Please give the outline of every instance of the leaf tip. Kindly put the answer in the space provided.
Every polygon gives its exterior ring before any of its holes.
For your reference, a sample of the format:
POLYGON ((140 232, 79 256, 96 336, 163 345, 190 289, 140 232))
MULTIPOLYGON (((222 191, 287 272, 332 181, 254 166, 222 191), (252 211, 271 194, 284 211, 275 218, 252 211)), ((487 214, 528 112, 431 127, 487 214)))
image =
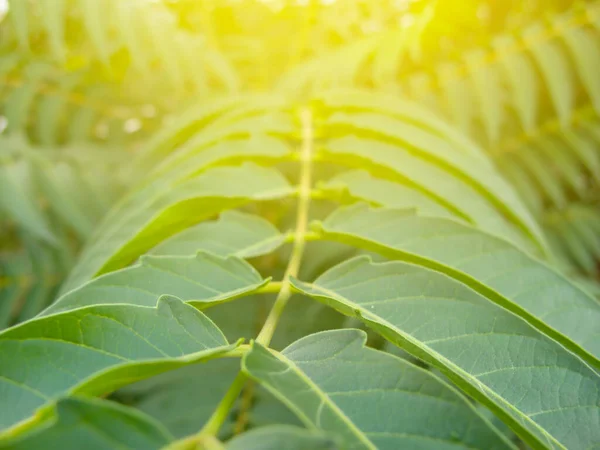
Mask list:
POLYGON ((159 296, 156 307, 160 316, 165 317, 174 317, 180 313, 176 312, 186 303, 179 298, 175 296, 167 294, 163 295, 159 296))

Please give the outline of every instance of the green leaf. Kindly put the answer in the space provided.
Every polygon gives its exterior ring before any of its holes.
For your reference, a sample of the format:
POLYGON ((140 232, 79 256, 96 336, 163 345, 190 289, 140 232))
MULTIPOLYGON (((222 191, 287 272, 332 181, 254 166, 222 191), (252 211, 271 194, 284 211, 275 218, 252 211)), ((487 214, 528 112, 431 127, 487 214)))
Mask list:
POLYGON ((160 182, 169 183, 192 176, 200 172, 205 167, 219 163, 253 159, 270 160, 276 161, 289 155, 291 151, 290 147, 281 140, 272 137, 256 134, 249 139, 239 140, 229 140, 225 139, 217 143, 210 143, 212 139, 208 139, 209 144, 206 143, 206 133, 200 133, 197 140, 193 140, 175 151, 161 162, 151 174, 150 178, 154 187, 160 182))
POLYGON ((382 39, 373 56, 372 71, 372 76, 376 85, 381 88, 391 90, 396 84, 396 78, 405 54, 408 49, 410 36, 407 33, 395 30, 388 35, 388 39, 382 39))
POLYGON ((225 90, 232 92, 240 91, 240 82, 236 71, 232 66, 226 56, 219 52, 213 49, 207 48, 200 40, 202 51, 200 55, 202 64, 219 82, 225 90))
POLYGON ((67 15, 66 4, 66 0, 39 0, 40 11, 40 19, 45 29, 52 53, 61 63, 65 63, 67 43, 65 40, 65 32, 67 15))
MULTIPOLYGON (((174 149, 192 146, 191 140, 199 140, 205 145, 222 141, 224 137, 229 137, 240 130, 227 127, 217 135, 210 129, 215 120, 232 111, 240 111, 249 106, 259 110, 281 109, 283 105, 282 99, 278 96, 231 95, 233 96, 223 96, 214 101, 200 104, 188 109, 178 117, 172 123, 165 126, 148 141, 138 164, 147 167, 152 167, 171 156, 174 149)), ((252 128, 248 128, 247 134, 251 134, 252 128)))
POLYGON ((138 164, 144 167, 152 167, 165 159, 173 150, 186 142, 207 124, 217 116, 239 104, 243 99, 239 96, 225 96, 216 101, 196 105, 187 109, 182 113, 172 122, 160 128, 160 130, 148 139, 140 157, 138 164))
POLYGON ((95 48, 102 62, 108 66, 110 63, 110 57, 111 49, 107 33, 106 15, 103 12, 102 4, 96 0, 80 0, 82 21, 92 44, 95 48))
MULTIPOLYGON (((600 428, 596 426, 600 409, 600 376, 575 356, 516 316, 492 303, 468 287, 441 273, 401 262, 374 263, 367 257, 359 257, 336 266, 311 284, 293 280, 296 288, 349 316, 355 316, 392 342, 439 369, 470 396, 487 406, 534 448, 589 448, 600 440, 600 428)), ((354 366, 333 371, 336 386, 342 385, 341 373, 358 372, 354 366)), ((371 417, 377 406, 370 407, 363 401, 359 407, 371 417)), ((314 356, 317 351, 304 352, 304 359, 314 356)), ((486 443, 469 447, 490 448, 486 443)), ((440 417, 439 412, 428 417, 440 417)), ((451 414, 453 424, 457 416, 451 414)), ((415 408, 406 408, 414 414, 415 408)), ((382 374, 383 369, 372 372, 382 374)))
POLYGON ((177 95, 181 95, 184 91, 183 87, 184 81, 179 59, 173 47, 174 35, 176 31, 170 16, 167 12, 157 12, 153 14, 147 14, 136 19, 136 23, 140 26, 138 33, 146 39, 144 43, 151 51, 155 60, 160 61, 162 69, 166 75, 172 89, 177 95))
POLYGON ((11 132, 22 131, 26 129, 31 112, 35 103, 35 98, 39 91, 40 78, 45 74, 45 70, 38 66, 34 66, 22 84, 9 92, 3 103, 5 105, 3 113, 7 121, 8 128, 11 132))
POLYGON ((509 243, 471 227, 446 219, 420 217, 404 211, 387 209, 372 210, 362 205, 355 206, 338 210, 320 225, 324 237, 378 252, 392 259, 400 259, 441 272, 467 285, 491 301, 515 313, 583 358, 595 367, 599 367, 600 342, 597 338, 600 328, 600 303, 548 266, 519 250, 509 243))
POLYGON ((82 190, 81 181, 77 170, 64 163, 40 162, 36 166, 36 178, 40 188, 48 202, 50 207, 64 223, 73 228, 82 239, 89 238, 94 226, 92 219, 87 213, 84 207, 85 201, 89 202, 89 198, 79 198, 78 193, 82 190))
POLYGON ((579 160, 584 169, 590 173, 595 183, 600 185, 600 152, 597 152, 596 144, 591 136, 587 135, 585 128, 586 124, 585 122, 582 130, 575 130, 571 129, 562 131, 559 137, 564 140, 568 147, 567 151, 572 152, 579 160))
POLYGON ((98 277, 61 297, 41 314, 46 315, 82 307, 103 304, 126 304, 151 307, 156 305, 156 299, 165 294, 172 295, 201 309, 254 292, 267 284, 269 280, 263 278, 250 264, 236 257, 225 258, 207 253, 199 253, 195 256, 182 257, 142 256, 139 264, 98 277))
POLYGON ((54 297, 57 287, 67 271, 68 262, 64 261, 64 255, 60 254, 61 250, 54 251, 33 239, 26 243, 29 262, 25 267, 20 268, 22 271, 14 281, 22 286, 23 291, 18 302, 12 310, 11 322, 16 323, 28 320, 45 308, 54 297))
POLYGON ((587 180, 582 175, 585 170, 577 160, 576 155, 570 152, 568 148, 558 140, 545 137, 538 138, 534 148, 540 155, 540 160, 545 162, 542 167, 550 177, 552 183, 563 184, 566 192, 574 192, 578 198, 585 197, 587 188, 589 189, 587 180))
POLYGON ((554 248, 558 255, 563 257, 569 263, 573 264, 580 270, 592 277, 596 274, 597 263, 600 259, 600 208, 596 205, 579 204, 575 203, 566 210, 561 211, 547 212, 544 218, 547 231, 554 243, 554 248))
POLYGON ((452 211, 429 197, 421 191, 411 186, 397 183, 383 179, 374 177, 367 170, 353 170, 336 176, 320 187, 327 191, 333 191, 346 189, 352 198, 363 200, 382 206, 403 209, 416 209, 421 214, 460 219, 452 211))
POLYGON ((514 37, 508 36, 501 36, 493 40, 493 44, 496 50, 501 68, 509 88, 510 95, 512 96, 511 103, 515 105, 516 112, 525 131, 533 131, 537 124, 537 120, 539 101, 540 87, 539 79, 533 62, 528 54, 522 52, 514 51, 515 48, 519 48, 519 44, 514 37))
POLYGON ((132 64, 139 73, 147 75, 149 72, 150 56, 141 39, 142 34, 140 28, 139 23, 136 19, 138 16, 138 9, 142 4, 129 2, 115 2, 114 9, 111 13, 114 17, 115 23, 117 24, 116 28, 119 34, 119 40, 128 51, 132 64))
POLYGON ((28 19, 29 6, 28 2, 24 2, 21 0, 8 0, 10 11, 9 18, 12 20, 15 31, 21 50, 27 53, 30 49, 29 38, 29 17, 28 19))
POLYGON ((597 260, 591 252, 591 243, 585 242, 583 235, 579 234, 575 228, 566 223, 562 223, 557 229, 559 230, 559 237, 566 250, 570 257, 581 270, 589 275, 594 276, 597 269, 597 260))
POLYGON ((157 192, 153 201, 146 208, 121 211, 121 216, 109 215, 93 239, 91 244, 84 252, 78 265, 71 274, 61 292, 66 292, 80 285, 93 277, 125 266, 166 238, 227 209, 237 207, 249 202, 281 198, 291 195, 293 190, 289 183, 278 171, 248 163, 238 167, 219 167, 208 171, 190 180, 182 182, 166 192, 157 192))
POLYGON ((173 440, 160 424, 133 409, 125 407, 115 403, 96 399, 72 397, 59 400, 53 407, 51 419, 40 428, 14 439, 7 439, 0 442, 0 449, 9 450, 51 449, 74 450, 80 450, 84 444, 86 449, 95 450, 114 450, 114 448, 136 450, 158 450, 173 440))
POLYGON ((478 159, 458 154, 443 140, 402 123, 373 115, 356 115, 349 117, 338 113, 329 123, 357 127, 361 127, 371 132, 388 133, 393 134, 395 139, 402 140, 406 139, 406 143, 393 142, 393 144, 373 139, 349 136, 329 141, 326 145, 326 152, 332 155, 332 160, 350 165, 363 167, 370 162, 374 165, 370 172, 392 172, 395 180, 413 187, 417 189, 436 202, 451 210, 458 216, 502 236, 513 236, 515 226, 519 228, 541 248, 545 248, 541 231, 512 189, 496 172, 479 163, 478 159))
POLYGON ((433 82, 441 87, 441 93, 440 98, 443 95, 445 115, 451 118, 452 123, 456 124, 461 131, 466 135, 472 135, 474 118, 478 114, 472 93, 472 87, 468 81, 462 74, 462 65, 446 62, 437 67, 435 80, 433 82))
POLYGON ((26 230, 38 238, 48 243, 55 244, 56 238, 53 233, 47 220, 38 204, 32 184, 30 167, 24 159, 11 164, 0 164, 0 191, 3 193, 0 196, 0 212, 4 213, 9 218, 16 222, 26 230))
POLYGON ((244 370, 288 405, 309 428, 321 430, 337 438, 343 448, 395 449, 404 448, 511 448, 510 444, 488 423, 480 417, 466 399, 453 389, 430 374, 397 357, 365 347, 366 335, 363 331, 350 329, 313 334, 294 343, 280 353, 267 349, 256 343, 243 359, 244 370))
POLYGON ((595 111, 600 113, 600 85, 597 81, 597 75, 600 70, 600 50, 597 33, 590 32, 585 28, 574 27, 567 24, 561 24, 559 27, 564 41, 575 62, 578 73, 582 83, 585 87, 595 111))
MULTIPOLYGON (((366 171, 359 170, 347 172, 337 176, 321 186, 327 194, 332 197, 332 192, 347 189, 351 198, 366 201, 372 204, 388 208, 403 209, 415 209, 420 216, 429 216, 460 220, 462 219, 450 208, 436 202, 417 189, 407 185, 400 184, 390 181, 373 177, 366 171)), ((531 241, 516 229, 509 227, 503 227, 504 236, 524 250, 532 248, 531 241)))
POLYGON ((1 254, 0 263, 0 330, 8 326, 13 319, 14 311, 25 296, 29 287, 30 281, 28 277, 30 277, 31 267, 30 262, 25 253, 1 254))
POLYGON ((417 126, 452 143, 453 147, 460 152, 466 153, 478 159, 482 163, 492 168, 489 160, 482 150, 471 142, 468 138, 434 114, 420 104, 406 101, 400 101, 396 98, 384 93, 353 89, 334 89, 321 95, 320 100, 333 111, 350 111, 382 113, 400 120, 417 126))
POLYGON ((378 40, 371 37, 369 37, 341 49, 331 55, 331 63, 336 70, 326 70, 320 74, 323 79, 318 81, 326 86, 353 86, 357 81, 361 68, 365 63, 373 54, 377 48, 378 40))
POLYGON ((276 227, 263 218, 253 215, 232 210, 223 212, 217 221, 206 222, 187 229, 162 242, 148 253, 155 255, 189 255, 201 251, 209 252, 222 256, 234 255, 243 258, 251 258, 271 253, 281 246, 285 238, 276 227))
POLYGON ((277 426, 270 426, 257 429, 239 435, 226 443, 226 450, 279 450, 283 449, 290 450, 335 450, 338 448, 334 440, 322 434, 296 427, 290 426, 281 425, 277 426))
POLYGON ((526 30, 524 34, 524 41, 529 45, 532 56, 538 66, 557 114, 562 125, 568 125, 571 119, 575 98, 574 86, 576 86, 569 59, 562 48, 554 41, 540 38, 547 32, 541 24, 537 24, 526 30))
MULTIPOLYGON (((175 437, 180 438, 196 433, 210 417, 234 380, 240 369, 240 361, 236 359, 223 359, 213 360, 208 364, 191 365, 127 386, 115 394, 120 399, 156 419, 168 429, 175 437)), ((261 387, 253 383, 250 389, 252 400, 250 405, 244 405, 246 425, 251 428, 277 424, 289 424, 300 425, 299 421, 289 409, 261 387)), ((238 399, 221 428, 218 437, 223 440, 233 435, 238 421, 243 400, 238 399)))
POLYGON ((538 188, 553 204, 556 208, 563 208, 567 202, 565 189, 564 190, 547 169, 548 165, 548 161, 540 154, 536 150, 534 146, 530 145, 526 145, 517 152, 513 153, 512 164, 519 165, 528 173, 528 177, 537 184, 538 188))
POLYGON ((105 305, 89 307, 30 321, 0 333, 0 392, 4 402, 12 407, 0 410, 0 429, 8 428, 28 419, 34 412, 64 395, 76 393, 91 395, 104 394, 129 383, 188 364, 208 359, 232 348, 218 328, 200 312, 176 298, 163 296, 159 300, 156 308, 127 305, 105 305))
MULTIPOLYGON (((129 405, 152 417, 166 427, 172 435, 179 439, 197 433, 208 420, 227 391, 240 369, 240 361, 236 359, 228 359, 224 358, 215 360, 205 364, 199 364, 183 367, 124 387, 118 391, 114 395, 117 400, 129 405)), ((235 420, 234 409, 221 428, 218 438, 224 438, 232 434, 235 420)))
MULTIPOLYGON (((217 127, 216 134, 206 130, 186 144, 175 150, 156 167, 138 188, 133 190, 109 215, 105 221, 106 225, 104 231, 115 227, 113 219, 152 207, 152 203, 163 194, 194 178, 212 166, 226 163, 233 164, 251 159, 262 159, 273 162, 289 154, 290 149, 279 140, 261 135, 253 135, 250 139, 234 140, 228 139, 227 132, 235 135, 236 127, 231 125, 224 128, 227 133, 221 132, 222 128, 217 127)), ((237 121, 235 125, 241 125, 237 121)))
POLYGON ((506 152, 499 155, 496 159, 496 163, 499 169, 507 180, 514 186, 534 215, 539 216, 544 207, 542 203, 542 194, 533 181, 527 171, 523 168, 519 159, 513 158, 511 153, 506 152))
POLYGON ((474 88, 488 142, 492 144, 499 140, 503 121, 504 104, 503 103, 503 92, 500 78, 497 70, 488 64, 486 59, 487 53, 483 50, 479 50, 468 53, 466 56, 467 64, 470 70, 470 75, 474 84, 474 88))
POLYGON ((500 208, 509 210, 509 215, 522 216, 520 220, 524 222, 531 221, 518 199, 498 174, 492 171, 488 162, 482 162, 480 158, 465 154, 457 149, 457 145, 421 126, 412 124, 410 120, 401 120, 385 115, 360 112, 351 114, 338 112, 332 115, 328 120, 328 125, 340 127, 345 127, 360 136, 364 133, 368 136, 377 135, 380 141, 391 143, 395 144, 396 150, 386 156, 374 155, 370 156, 368 152, 354 149, 355 153, 360 154, 381 164, 391 164, 394 169, 400 167, 392 161, 398 161, 404 153, 431 165, 443 168, 448 172, 456 175, 461 182, 478 188, 483 196, 500 208))
MULTIPOLYGON (((178 438, 197 432, 209 418, 233 381, 240 368, 239 360, 221 359, 205 364, 184 367, 121 389, 116 395, 128 403, 130 398, 136 407, 160 421, 178 438)), ((280 349, 308 334, 329 329, 342 327, 345 318, 332 309, 324 306, 304 296, 294 295, 290 299, 284 311, 271 344, 273 348, 280 349)), ((266 295, 254 295, 237 301, 220 304, 203 311, 221 329, 231 343, 243 337, 255 336, 266 318, 274 299, 266 295)), ((295 415, 284 405, 259 385, 255 385, 250 389, 252 401, 243 407, 246 412, 244 420, 249 428, 275 424, 286 424, 301 425, 295 415)), ((232 436, 243 403, 238 400, 221 429, 218 437, 224 439, 232 436)))
MULTIPOLYGON (((59 145, 61 126, 69 107, 69 95, 78 88, 78 83, 81 81, 79 76, 74 74, 64 75, 58 81, 56 89, 58 95, 44 95, 39 97, 35 104, 35 109, 31 114, 32 118, 28 119, 35 124, 35 138, 41 147, 53 147, 59 145)), ((40 88, 43 92, 43 84, 40 88)))
MULTIPOLYGON (((301 295, 292 295, 282 315, 271 343, 271 348, 280 349, 288 345, 292 342, 308 334, 329 329, 343 327, 344 317, 336 312, 301 295), (297 320, 300 316, 303 320, 297 320)), ((240 301, 223 303, 202 311, 223 331, 230 342, 234 342, 241 338, 246 338, 257 334, 265 320, 274 300, 274 295, 263 294, 250 296, 240 301)))

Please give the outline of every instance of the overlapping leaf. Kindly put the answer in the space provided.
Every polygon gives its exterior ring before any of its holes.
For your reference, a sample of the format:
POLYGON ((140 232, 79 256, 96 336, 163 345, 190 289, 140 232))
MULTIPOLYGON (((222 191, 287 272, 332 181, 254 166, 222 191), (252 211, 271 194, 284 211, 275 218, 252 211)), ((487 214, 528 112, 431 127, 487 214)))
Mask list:
POLYGON ((360 113, 350 114, 336 113, 328 121, 328 126, 348 128, 358 134, 331 140, 325 144, 325 152, 335 154, 343 162, 358 158, 356 165, 364 166, 365 162, 376 165, 375 170, 392 172, 400 181, 420 191, 426 196, 454 212, 456 216, 503 236, 514 234, 505 218, 507 216, 515 227, 519 228, 543 248, 543 240, 539 227, 518 199, 511 187, 476 158, 462 155, 443 139, 423 129, 389 117, 370 113, 360 113), (382 137, 374 140, 373 135, 382 137))
MULTIPOLYGON (((162 423, 177 439, 193 434, 203 426, 210 417, 240 370, 240 361, 233 359, 221 359, 205 364, 187 366, 129 386, 117 392, 116 396, 162 423)), ((299 421, 288 408, 259 385, 253 383, 246 388, 251 393, 252 403, 248 406, 241 398, 237 401, 224 422, 218 434, 219 438, 226 439, 243 430, 283 424, 300 425, 299 421)))
POLYGON ((175 297, 161 297, 154 308, 130 305, 109 305, 89 307, 33 320, 0 333, 0 391, 4 402, 12 406, 0 411, 0 428, 8 428, 28 419, 35 411, 67 393, 105 394, 123 385, 169 370, 212 357, 231 348, 218 328, 200 312, 175 297))
POLYGON ((366 334, 358 330, 341 330, 313 334, 294 343, 280 353, 268 350, 256 343, 244 359, 244 369, 288 405, 309 428, 321 430, 338 438, 342 448, 390 449, 428 447, 434 442, 437 448, 511 448, 510 444, 455 391, 425 371, 417 368, 396 357, 365 347, 366 334))
POLYGON ((290 195, 293 191, 286 179, 278 171, 260 167, 249 163, 238 167, 219 167, 208 171, 195 178, 183 182, 167 192, 160 190, 154 193, 152 200, 132 210, 123 211, 123 215, 108 217, 97 233, 92 245, 84 252, 79 264, 69 278, 63 292, 74 288, 97 275, 120 268, 130 263, 141 254, 153 247, 164 239, 188 227, 223 211, 252 201, 274 199, 290 195))
POLYGON ((41 314, 44 315, 53 314, 76 308, 103 304, 126 304, 153 307, 156 303, 156 299, 165 294, 173 295, 192 304, 199 309, 244 295, 248 295, 264 286, 269 280, 263 279, 251 265, 236 257, 225 258, 206 253, 199 253, 195 256, 180 257, 143 256, 139 264, 98 277, 61 297, 41 314))
POLYGON ((391 258, 403 260, 439 271, 469 286, 490 300, 516 313, 544 332, 549 334, 597 368, 600 349, 597 337, 599 330, 600 304, 593 298, 543 263, 522 252, 509 243, 466 225, 445 219, 421 217, 405 211, 388 209, 371 210, 361 204, 337 211, 319 226, 326 237, 373 250, 391 258))
MULTIPOLYGON (((597 423, 600 410, 599 378, 597 373, 577 357, 514 315, 491 303, 473 290, 443 274, 401 262, 373 263, 366 257, 360 257, 335 267, 312 283, 293 282, 297 288, 350 316, 355 316, 396 344, 438 368, 468 394, 489 407, 535 448, 589 448, 600 440, 600 432, 597 423)), ((281 370, 270 368, 272 382, 286 379, 285 373, 292 370, 281 364, 281 370)), ((322 353, 313 348, 312 352, 298 350, 300 363, 322 353)), ((313 401, 310 418, 320 411, 316 420, 326 411, 324 407, 313 401)), ((342 374, 352 371, 332 370, 336 375, 331 381, 340 387, 342 374)), ((372 417, 375 406, 363 408, 364 413, 372 417)), ((289 381, 283 386, 294 387, 299 392, 298 384, 289 381)))
POLYGON ((95 399, 72 397, 59 400, 53 407, 52 415, 43 427, 12 439, 0 440, 0 449, 7 450, 24 450, 38 448, 60 448, 66 450, 80 450, 84 442, 87 448, 97 450, 113 450, 117 444, 119 449, 144 450, 161 449, 173 439, 161 425, 140 413, 132 409, 110 402, 95 399))
POLYGON ((260 217, 232 210, 222 213, 218 221, 205 222, 185 230, 162 242, 147 253, 155 255, 189 255, 201 250, 224 256, 234 255, 245 258, 254 257, 270 253, 279 247, 283 242, 285 238, 271 223, 260 217))

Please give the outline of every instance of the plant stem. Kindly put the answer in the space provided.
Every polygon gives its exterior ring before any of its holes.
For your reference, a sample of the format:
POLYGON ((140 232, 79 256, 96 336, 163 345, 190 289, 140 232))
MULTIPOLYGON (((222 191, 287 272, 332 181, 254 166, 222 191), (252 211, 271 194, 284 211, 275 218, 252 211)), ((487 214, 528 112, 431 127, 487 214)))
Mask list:
POLYGON ((212 415, 200 432, 199 435, 211 435, 213 436, 217 435, 220 428, 226 419, 230 411, 241 392, 248 377, 244 373, 239 372, 232 384, 212 415))
POLYGON ((312 172, 313 135, 312 122, 312 113, 308 108, 301 111, 302 133, 302 146, 300 156, 301 167, 297 214, 292 253, 276 300, 262 328, 257 337, 256 341, 265 346, 269 345, 284 309, 292 293, 289 277, 297 277, 305 247, 311 196, 312 172))
POLYGON ((258 290, 253 293, 257 294, 276 293, 280 291, 282 285, 282 281, 270 281, 270 282, 258 290))
POLYGON ((200 434, 178 440, 163 448, 163 450, 196 450, 200 449, 205 450, 225 450, 224 445, 213 435, 200 434))
MULTIPOLYGON (((292 288, 289 280, 289 276, 297 276, 300 266, 305 246, 311 196, 312 170, 312 146, 313 136, 311 111, 306 108, 301 111, 302 133, 302 146, 300 156, 301 167, 300 172, 300 183, 298 191, 297 219, 294 234, 292 253, 282 282, 271 282, 259 291, 265 293, 279 291, 275 302, 265 322, 258 335, 256 341, 265 346, 269 345, 280 317, 292 293, 292 288)), ((200 442, 205 436, 216 436, 235 402, 240 395, 248 378, 243 372, 239 372, 232 384, 210 418, 200 432, 180 442, 187 443, 200 442)), ((226 355, 234 357, 243 354, 248 350, 242 346, 226 355)), ((172 447, 184 449, 188 447, 172 447)))
POLYGON ((218 358, 240 358, 244 356, 249 350, 250 352, 250 345, 246 344, 243 344, 235 348, 230 351, 218 356, 218 358))
POLYGON ((234 426, 234 435, 243 433, 248 425, 250 413, 249 412, 251 408, 255 389, 254 383, 252 380, 248 380, 243 390, 241 395, 241 399, 238 417, 234 426))

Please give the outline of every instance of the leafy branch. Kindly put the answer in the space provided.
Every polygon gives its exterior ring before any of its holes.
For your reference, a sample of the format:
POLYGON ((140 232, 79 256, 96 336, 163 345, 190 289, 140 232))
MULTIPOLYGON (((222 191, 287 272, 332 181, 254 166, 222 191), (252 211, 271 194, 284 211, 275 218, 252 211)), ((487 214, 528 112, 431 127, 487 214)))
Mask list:
POLYGON ((460 5, 460 17, 438 30, 454 6, 444 1, 405 5, 400 29, 389 12, 393 2, 313 2, 263 14, 267 4, 248 2, 241 16, 237 6, 185 1, 171 2, 69 0, 56 5, 47 2, 13 1, 0 30, 0 81, 4 102, 0 120, 0 395, 0 449, 23 450, 44 447, 78 450, 84 440, 93 448, 250 450, 309 449, 588 449, 600 444, 600 306, 596 279, 600 252, 597 186, 600 176, 597 69, 600 56, 597 1, 573 6, 562 0, 524 5, 475 0, 460 5), (236 93, 241 84, 250 90, 278 71, 314 55, 269 93, 236 93), (370 30, 355 31, 358 19, 331 19, 342 10, 370 20, 370 30), (290 37, 298 29, 302 38, 266 43, 275 27, 290 37), (457 24, 470 35, 439 37, 457 24), (96 107, 106 103, 125 115, 115 118, 96 107), (553 12, 544 20, 530 20, 540 8, 553 12), (285 58, 262 68, 260 62, 285 53, 285 58), (328 36, 318 49, 310 44, 317 36, 328 36), (490 38, 485 31, 504 30, 490 38))

